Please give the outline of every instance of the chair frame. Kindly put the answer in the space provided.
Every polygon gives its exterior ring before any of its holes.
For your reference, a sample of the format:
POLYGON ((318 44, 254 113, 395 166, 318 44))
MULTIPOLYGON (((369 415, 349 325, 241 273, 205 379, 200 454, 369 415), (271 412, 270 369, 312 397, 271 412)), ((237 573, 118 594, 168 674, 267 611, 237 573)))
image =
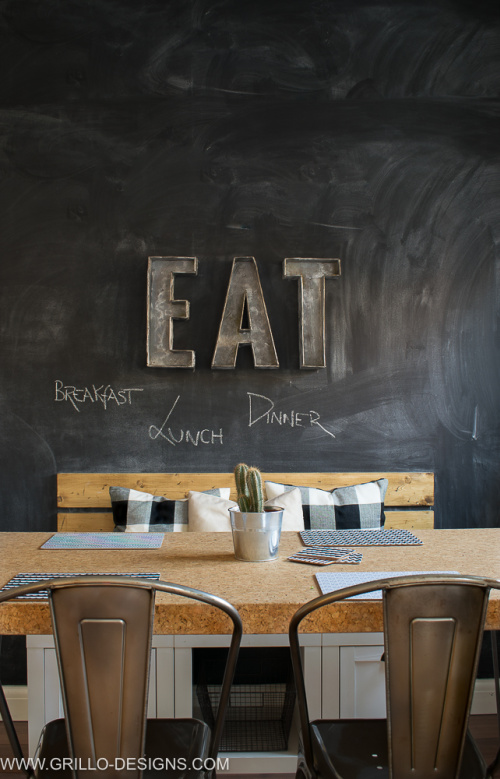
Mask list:
MULTIPOLYGON (((474 661, 474 674, 476 673, 479 659, 480 641, 484 629, 489 593, 493 589, 500 590, 500 581, 478 576, 465 576, 458 574, 420 574, 379 579, 340 589, 317 597, 305 604, 292 615, 289 627, 289 640, 297 694, 297 700, 302 742, 304 762, 313 776, 315 776, 311 732, 301 654, 299 626, 306 617, 316 610, 345 599, 381 590, 384 608, 384 624, 386 616, 386 593, 393 589, 418 585, 444 585, 449 584, 478 587, 484 590, 485 594, 480 621, 480 634, 474 661)), ((486 776, 490 776, 499 758, 498 754, 496 759, 487 769, 486 776)), ((467 730, 465 726, 462 737, 460 750, 462 755, 467 730)), ((470 711, 473 690, 471 685, 468 703, 468 711, 470 711)), ((388 699, 388 710, 387 714, 388 732, 390 727, 390 708, 388 699)), ((387 698, 389 693, 389 683, 386 677, 386 692, 387 698)), ((386 645, 386 634, 384 628, 384 642, 386 645)))
MULTIPOLYGON (((143 589, 152 593, 150 623, 151 635, 154 618, 154 597, 157 591, 192 599, 223 611, 232 621, 232 634, 221 688, 219 705, 211 733, 208 757, 215 761, 217 756, 233 679, 243 632, 241 617, 234 606, 221 597, 183 585, 170 582, 118 576, 94 575, 89 574, 76 577, 59 578, 13 588, 0 594, 0 604, 24 596, 46 590, 54 625, 54 614, 51 595, 55 591, 70 588, 84 588, 102 586, 143 589)), ((0 682, 0 711, 14 756, 21 761, 25 760, 1 683, 0 682)), ((57 652, 60 675, 63 675, 59 659, 57 622, 54 629, 54 636, 57 652)), ((63 697, 65 712, 67 712, 67 705, 64 692, 65 686, 62 678, 63 697)), ((27 776, 34 774, 31 767, 27 767, 27 776)), ((70 733, 67 739, 71 745, 70 733)), ((144 710, 144 720, 146 720, 146 711, 144 710)))

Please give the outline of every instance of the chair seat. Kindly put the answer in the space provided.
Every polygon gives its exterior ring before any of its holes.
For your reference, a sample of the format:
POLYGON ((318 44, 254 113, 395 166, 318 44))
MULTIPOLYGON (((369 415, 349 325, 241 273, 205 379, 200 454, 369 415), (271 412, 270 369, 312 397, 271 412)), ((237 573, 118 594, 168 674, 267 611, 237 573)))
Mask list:
MULTIPOLYGON (((210 771, 204 771, 203 761, 208 755, 210 732, 208 725, 199 719, 151 719, 147 721, 146 740, 144 756, 146 763, 143 773, 143 779, 168 775, 169 779, 196 779, 206 776, 210 771)), ((72 779, 72 773, 68 762, 64 765, 63 760, 69 758, 69 752, 64 719, 58 719, 47 724, 42 732, 39 751, 40 765, 45 765, 35 773, 42 779, 72 779)), ((127 779, 127 770, 117 770, 115 776, 127 779)), ((95 774, 104 779, 113 773, 100 770, 95 774)), ((90 776, 89 771, 83 770, 79 776, 90 776)), ((82 761, 82 768, 85 769, 87 763, 82 761)), ((208 769, 212 768, 209 760, 208 769)))
MULTIPOLYGON (((206 772, 200 761, 208 757, 211 731, 207 724, 199 720, 193 719, 149 719, 147 723, 145 756, 152 760, 156 758, 160 765, 164 766, 162 775, 179 779, 183 777, 203 777, 210 772, 213 766, 209 765, 206 772), (164 763, 168 759, 174 762, 170 764, 164 763), (194 759, 195 768, 191 768, 194 759), (184 769, 182 760, 186 762, 184 769)), ((143 778, 158 777, 160 773, 152 763, 152 768, 144 771, 143 778)))
MULTIPOLYGON (((319 720, 311 723, 311 733, 314 762, 319 776, 323 779, 335 779, 340 776, 344 779, 389 779, 387 732, 387 721, 383 719, 368 720, 364 719, 350 720, 319 720)), ((468 732, 466 740, 459 779, 482 779, 485 775, 485 763, 473 739, 468 732)))

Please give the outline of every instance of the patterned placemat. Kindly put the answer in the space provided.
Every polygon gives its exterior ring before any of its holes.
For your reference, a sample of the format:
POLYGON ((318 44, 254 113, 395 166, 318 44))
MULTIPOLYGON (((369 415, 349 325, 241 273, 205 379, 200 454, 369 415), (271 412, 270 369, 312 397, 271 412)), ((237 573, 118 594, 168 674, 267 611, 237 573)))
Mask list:
POLYGON ((293 562, 298 562, 316 565, 349 564, 359 564, 363 557, 362 553, 350 549, 342 548, 337 548, 326 546, 312 546, 306 548, 291 556, 287 559, 293 562))
POLYGON ((410 545, 422 545, 422 541, 405 529, 373 529, 359 530, 354 529, 350 530, 308 530, 300 531, 301 539, 306 546, 318 545, 347 546, 377 546, 410 545))
POLYGON ((164 537, 164 533, 129 533, 113 532, 109 533, 103 532, 78 532, 76 533, 56 533, 42 545, 40 549, 48 549, 52 550, 61 549, 65 550, 70 549, 155 549, 161 547, 164 537))
MULTIPOLYGON (((316 578, 322 594, 329 593, 350 586, 380 579, 402 576, 430 574, 454 574, 458 571, 408 571, 388 572, 374 571, 372 572, 323 572, 315 574, 316 578)), ((351 599, 381 599, 381 590, 377 590, 370 593, 354 596, 351 599)))
MULTIPOLYGON (((12 578, 9 582, 0 589, 0 593, 23 585, 46 581, 56 578, 69 578, 83 576, 88 576, 90 572, 57 572, 45 573, 35 572, 33 573, 19 573, 12 578)), ((94 572, 93 575, 112 576, 119 576, 131 578, 137 578, 153 580, 160 580, 160 573, 148 572, 94 572)), ((42 590, 36 593, 20 596, 19 599, 40 600, 47 600, 47 592, 42 590)))

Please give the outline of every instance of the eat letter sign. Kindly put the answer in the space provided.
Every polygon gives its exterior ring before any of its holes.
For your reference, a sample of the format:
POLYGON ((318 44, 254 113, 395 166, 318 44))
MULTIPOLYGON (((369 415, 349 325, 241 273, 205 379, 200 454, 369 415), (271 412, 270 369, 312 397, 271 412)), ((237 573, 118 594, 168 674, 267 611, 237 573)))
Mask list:
MULTIPOLYGON (((278 368, 279 364, 255 259, 251 257, 235 257, 233 263, 212 362, 212 369, 235 369, 238 350, 241 345, 251 345, 255 368, 278 368)), ((174 299, 174 279, 177 274, 197 274, 198 260, 194 257, 150 257, 148 268, 148 312, 147 363, 149 367, 195 368, 195 352, 191 350, 174 350, 173 319, 189 319, 189 302, 174 299)), ((286 258, 283 264, 284 278, 297 278, 299 282, 299 339, 300 367, 305 369, 325 368, 325 279, 340 276, 340 259, 286 258)))

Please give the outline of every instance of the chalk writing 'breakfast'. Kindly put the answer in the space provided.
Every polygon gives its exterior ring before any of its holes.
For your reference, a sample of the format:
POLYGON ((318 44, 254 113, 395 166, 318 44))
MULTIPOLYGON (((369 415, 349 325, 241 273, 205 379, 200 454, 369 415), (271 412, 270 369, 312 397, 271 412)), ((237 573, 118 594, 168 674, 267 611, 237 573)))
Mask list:
POLYGON ((81 388, 71 385, 66 385, 60 380, 55 380, 55 394, 54 401, 59 402, 70 402, 76 411, 80 411, 79 405, 87 403, 94 404, 94 403, 101 404, 106 410, 109 405, 123 406, 132 404, 132 392, 142 392, 143 388, 128 388, 114 389, 110 384, 97 386, 93 384, 88 387, 86 386, 81 388))

